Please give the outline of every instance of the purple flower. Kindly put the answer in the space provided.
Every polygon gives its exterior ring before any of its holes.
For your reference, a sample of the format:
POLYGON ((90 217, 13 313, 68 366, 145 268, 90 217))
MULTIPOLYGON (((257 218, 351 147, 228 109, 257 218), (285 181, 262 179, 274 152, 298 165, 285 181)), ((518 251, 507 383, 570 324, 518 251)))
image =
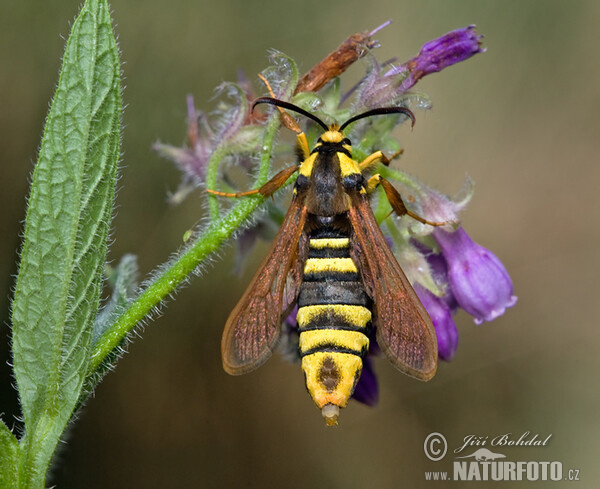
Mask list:
POLYGON ((178 190, 170 199, 173 203, 178 203, 183 200, 188 193, 205 180, 208 160, 214 149, 213 140, 215 136, 204 115, 195 108, 193 96, 188 94, 187 101, 188 114, 187 123, 187 147, 178 147, 161 143, 154 143, 153 149, 163 156, 173 161, 183 173, 183 179, 178 190))
POLYGON ((514 305, 518 299, 513 294, 513 287, 512 282, 505 268, 497 257, 491 252, 472 241, 465 231, 461 228, 453 232, 447 232, 439 228, 432 232, 448 265, 448 280, 452 293, 460 307, 475 318, 475 322, 479 324, 485 321, 491 321, 504 313, 505 309, 514 305))
POLYGON ((445 299, 436 296, 418 283, 414 285, 414 289, 430 317, 435 328, 438 345, 438 356, 445 361, 451 360, 458 346, 458 331, 452 317, 452 312, 450 307, 445 299))
POLYGON ((447 33, 441 37, 425 44, 418 55, 402 65, 387 72, 384 76, 390 76, 398 74, 407 74, 399 88, 400 91, 406 91, 416 84, 419 79, 426 75, 440 71, 447 67, 467 59, 478 53, 486 51, 481 46, 481 36, 476 33, 475 26, 471 25, 465 28, 458 29, 447 33))
POLYGON ((382 106, 395 100, 415 85, 423 76, 440 71, 447 67, 467 59, 478 53, 486 51, 481 46, 481 36, 476 33, 475 26, 470 26, 452 31, 437 39, 430 41, 423 46, 419 54, 410 60, 381 74, 381 67, 372 56, 370 60, 372 65, 369 73, 363 80, 358 99, 358 106, 370 108, 382 106))
POLYGON ((260 146, 262 139, 262 126, 255 124, 257 119, 250 114, 250 108, 247 95, 241 86, 231 83, 224 83, 217 89, 217 95, 224 93, 234 102, 230 104, 222 102, 209 123, 205 114, 196 109, 192 95, 187 96, 188 116, 187 141, 186 147, 180 147, 159 143, 153 144, 153 149, 163 156, 173 161, 183 173, 183 179, 177 192, 172 196, 171 201, 177 204, 194 188, 205 182, 208 162, 215 151, 220 148, 227 148, 228 154, 236 154, 241 161, 247 163, 247 156, 256 152, 260 146))

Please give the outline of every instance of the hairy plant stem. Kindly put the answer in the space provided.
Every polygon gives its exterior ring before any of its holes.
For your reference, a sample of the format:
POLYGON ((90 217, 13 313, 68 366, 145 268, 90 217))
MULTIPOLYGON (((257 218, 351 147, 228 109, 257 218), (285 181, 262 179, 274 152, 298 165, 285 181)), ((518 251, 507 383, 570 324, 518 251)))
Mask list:
MULTIPOLYGON (((266 198, 258 194, 247 197, 240 201, 223 217, 212 222, 206 231, 173 262, 169 264, 145 290, 129 306, 106 331, 95 344, 88 370, 88 377, 94 374, 101 366, 103 362, 135 327, 143 319, 163 300, 177 288, 203 261, 206 257, 218 249, 252 214, 266 198)), ((258 188, 268 180, 274 137, 280 125, 278 116, 273 116, 266 125, 259 169, 255 184, 258 188)), ((225 155, 226 151, 218 151, 221 160, 225 155)), ((215 169, 220 160, 215 156, 215 169)), ((211 208, 211 218, 215 211, 211 208)))
MULTIPOLYGON (((227 154, 227 149, 225 146, 219 145, 210 157, 207 163, 206 186, 209 189, 215 189, 217 180, 218 169, 221 162, 227 154)), ((218 200, 217 195, 207 194, 209 206, 209 211, 211 222, 215 222, 220 216, 218 200)))

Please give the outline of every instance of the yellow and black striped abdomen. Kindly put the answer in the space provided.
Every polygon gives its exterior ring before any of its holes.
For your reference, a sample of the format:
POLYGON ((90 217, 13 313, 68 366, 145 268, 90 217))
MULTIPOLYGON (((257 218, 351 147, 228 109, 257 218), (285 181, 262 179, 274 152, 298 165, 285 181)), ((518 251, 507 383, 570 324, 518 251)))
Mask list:
POLYGON ((300 335, 299 348, 308 389, 319 409, 328 404, 344 407, 354 390, 362 369, 362 360, 368 351, 369 343, 368 335, 371 325, 371 300, 366 293, 356 265, 350 255, 349 237, 340 232, 319 230, 310 236, 308 257, 305 264, 303 282, 299 291, 297 321, 300 335))

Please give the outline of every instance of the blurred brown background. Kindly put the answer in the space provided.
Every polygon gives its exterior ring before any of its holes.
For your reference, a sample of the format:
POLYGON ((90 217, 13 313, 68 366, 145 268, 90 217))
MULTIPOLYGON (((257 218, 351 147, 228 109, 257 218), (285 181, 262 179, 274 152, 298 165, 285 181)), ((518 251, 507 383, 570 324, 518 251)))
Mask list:
MULTIPOLYGON (((354 403, 343 411, 339 428, 327 429, 305 390, 300 368, 275 357, 255 373, 236 379, 222 372, 219 345, 222 327, 267 245, 255 251, 242 279, 232 275, 233 247, 228 247, 200 279, 194 279, 142 332, 113 373, 109 374, 71 430, 52 480, 59 488, 182 487, 369 487, 386 488, 439 486, 424 480, 424 471, 450 470, 452 454, 436 464, 425 457, 422 443, 431 431, 444 433, 452 451, 466 435, 553 434, 548 447, 496 448, 510 460, 560 460, 566 469, 580 468, 579 488, 597 487, 600 437, 597 344, 599 204, 599 3, 592 1, 375 1, 285 2, 113 0, 111 5, 122 52, 125 80, 124 151, 110 259, 136 252, 145 275, 180 246, 182 233, 203 218, 202 194, 196 192, 180 207, 169 207, 165 197, 180 181, 176 169, 150 151, 152 142, 183 143, 185 135, 185 94, 193 93, 200 108, 210 110, 214 86, 244 70, 250 77, 265 67, 267 49, 275 48, 293 56, 304 72, 350 34, 395 21, 377 36, 383 46, 375 53, 381 60, 396 56, 402 61, 416 54, 423 43, 450 30, 474 23, 485 37, 486 53, 420 81, 418 88, 430 94, 435 109, 418 113, 416 128, 399 132, 405 151, 401 166, 447 194, 457 191, 467 172, 477 183, 475 196, 463 219, 471 236, 502 258, 514 280, 519 303, 498 320, 478 327, 464 314, 456 318, 462 338, 454 362, 442 365, 435 379, 425 385, 399 374, 381 358, 376 365, 380 381, 380 405, 372 409, 354 403)), ((19 414, 9 368, 9 305, 29 179, 68 30, 80 1, 3 2, 0 28, 1 282, 0 411, 8 422, 19 414)), ((526 487, 524 483, 506 483, 507 487, 526 487)))

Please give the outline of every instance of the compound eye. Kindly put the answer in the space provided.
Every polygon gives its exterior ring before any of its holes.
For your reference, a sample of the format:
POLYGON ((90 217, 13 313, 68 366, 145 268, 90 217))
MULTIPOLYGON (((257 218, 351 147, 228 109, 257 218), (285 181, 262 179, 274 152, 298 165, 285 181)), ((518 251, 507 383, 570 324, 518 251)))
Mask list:
POLYGON ((350 140, 351 139, 345 138, 342 141, 342 145, 347 145, 351 146, 352 144, 350 140))

